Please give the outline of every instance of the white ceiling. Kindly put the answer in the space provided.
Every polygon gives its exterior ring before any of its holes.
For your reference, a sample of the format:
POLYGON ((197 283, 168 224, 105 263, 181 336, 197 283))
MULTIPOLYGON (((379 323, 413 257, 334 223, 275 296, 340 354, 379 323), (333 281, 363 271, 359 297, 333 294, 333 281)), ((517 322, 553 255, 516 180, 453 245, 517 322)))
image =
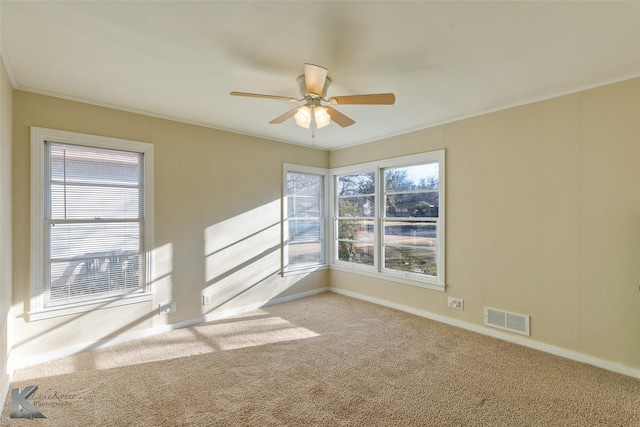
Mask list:
POLYGON ((392 2, 332 1, 228 1, 119 2, 5 1, 0 2, 2 53, 15 88, 113 107, 296 144, 311 145, 311 131, 298 127, 292 118, 276 126, 267 122, 295 106, 287 101, 233 97, 228 92, 237 91, 299 97, 296 81, 306 61, 328 68, 332 83, 327 96, 388 92, 396 94, 395 106, 344 105, 336 108, 356 121, 351 127, 341 128, 334 123, 316 132, 317 148, 330 149, 363 143, 467 117, 633 77, 640 76, 640 1, 613 2, 431 1, 392 2))

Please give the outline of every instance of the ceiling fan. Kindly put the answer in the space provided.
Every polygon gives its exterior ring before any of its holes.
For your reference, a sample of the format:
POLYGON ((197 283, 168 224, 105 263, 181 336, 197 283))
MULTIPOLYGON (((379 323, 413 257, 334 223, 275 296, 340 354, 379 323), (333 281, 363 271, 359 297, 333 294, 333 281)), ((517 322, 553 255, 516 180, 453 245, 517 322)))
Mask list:
POLYGON ((331 79, 327 75, 329 71, 325 68, 314 64, 304 63, 304 74, 298 77, 297 81, 302 98, 298 99, 289 97, 241 92, 231 92, 229 95, 284 100, 295 102, 304 102, 304 104, 290 110, 269 122, 271 124, 281 123, 293 116, 297 124, 305 128, 318 129, 328 125, 332 120, 343 128, 352 125, 355 121, 332 107, 332 105, 364 104, 371 105, 392 105, 395 101, 395 95, 391 93, 371 94, 340 96, 326 98, 326 92, 331 83, 331 79))

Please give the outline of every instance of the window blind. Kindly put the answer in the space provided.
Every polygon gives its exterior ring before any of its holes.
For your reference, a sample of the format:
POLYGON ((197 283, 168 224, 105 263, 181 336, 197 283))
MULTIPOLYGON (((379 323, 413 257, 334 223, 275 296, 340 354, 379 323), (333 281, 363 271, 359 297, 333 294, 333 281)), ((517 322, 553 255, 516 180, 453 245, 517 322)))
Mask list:
POLYGON ((45 250, 45 270, 43 292, 45 307, 130 292, 142 285, 144 262, 142 255, 142 235, 144 216, 142 154, 108 149, 46 142, 46 175, 44 215, 46 235, 45 250))

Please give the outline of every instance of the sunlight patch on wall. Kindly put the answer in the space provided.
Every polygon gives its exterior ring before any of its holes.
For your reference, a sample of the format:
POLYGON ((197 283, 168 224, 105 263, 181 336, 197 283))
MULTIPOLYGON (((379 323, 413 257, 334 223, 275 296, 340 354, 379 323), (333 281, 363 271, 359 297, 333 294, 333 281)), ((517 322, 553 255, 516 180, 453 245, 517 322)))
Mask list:
MULTIPOLYGON (((270 228, 275 224, 279 224, 280 218, 280 200, 275 200, 271 202, 210 226, 205 231, 205 258, 222 250, 246 239, 262 231, 270 228)), ((211 276, 207 275, 207 280, 211 280, 211 276)), ((279 242, 279 234, 276 241, 279 242)))
POLYGON ((173 246, 171 242, 153 249, 152 254, 151 283, 157 283, 165 279, 170 276, 173 270, 173 246))
POLYGON ((155 301, 167 301, 172 300, 173 290, 172 276, 173 270, 173 243, 168 243, 154 249, 152 252, 151 279, 152 289, 155 301))
POLYGON ((224 277, 210 284, 204 291, 212 296, 213 307, 220 307, 230 300, 255 286, 260 284, 265 280, 272 276, 278 277, 279 270, 277 266, 280 259, 279 252, 273 252, 254 260, 250 263, 236 266, 224 277))
MULTIPOLYGON (((219 281, 247 267, 252 265, 275 252, 278 256, 274 264, 279 269, 280 261, 279 257, 280 241, 280 223, 274 223, 265 228, 258 230, 253 234, 237 241, 223 249, 207 255, 205 259, 206 278, 207 282, 214 281, 219 281)), ((229 229, 225 233, 233 233, 234 229, 229 229)))
POLYGON ((279 276, 281 263, 281 215, 280 200, 276 200, 218 223, 207 227, 204 238, 205 264, 205 286, 202 292, 203 299, 207 301, 207 305, 203 306, 202 313, 208 313, 226 306, 245 306, 257 303, 265 303, 283 291, 296 281, 284 280, 279 276))

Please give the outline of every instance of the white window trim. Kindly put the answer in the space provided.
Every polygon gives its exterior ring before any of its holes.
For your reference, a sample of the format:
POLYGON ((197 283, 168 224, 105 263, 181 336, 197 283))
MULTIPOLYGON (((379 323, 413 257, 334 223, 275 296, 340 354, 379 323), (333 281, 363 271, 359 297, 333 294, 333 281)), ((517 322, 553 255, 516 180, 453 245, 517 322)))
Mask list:
POLYGON ((363 274, 377 276, 379 269, 379 237, 380 222, 378 219, 378 210, 379 198, 377 190, 379 181, 379 174, 378 163, 368 163, 345 167, 331 169, 331 268, 342 269, 348 271, 356 271, 363 274), (374 265, 369 265, 339 260, 337 256, 337 237, 336 232, 338 216, 336 203, 337 197, 337 175, 347 175, 364 173, 367 172, 374 172, 374 181, 376 184, 376 191, 374 194, 374 216, 369 218, 374 221, 374 236, 376 236, 374 243, 374 265))
POLYGON ((281 268, 282 276, 284 277, 292 275, 302 274, 329 268, 329 250, 330 242, 328 239, 331 234, 328 231, 329 206, 330 204, 329 181, 330 172, 328 169, 285 163, 283 165, 283 193, 281 210, 282 220, 281 238, 282 246, 281 268), (291 267, 287 266, 288 256, 288 238, 288 206, 287 183, 287 176, 289 172, 318 175, 323 177, 323 197, 324 199, 322 208, 324 221, 322 222, 323 252, 323 263, 319 264, 308 264, 291 267))
POLYGON ((95 309, 111 307, 152 300, 153 298, 151 283, 153 236, 154 225, 153 220, 153 168, 153 145, 148 143, 85 134, 37 127, 31 127, 31 233, 30 261, 31 292, 29 312, 29 320, 37 320, 90 311, 95 309), (45 141, 142 153, 143 163, 144 209, 145 213, 143 251, 145 257, 144 288, 126 294, 45 308, 43 296, 39 293, 43 277, 45 259, 44 215, 45 141))
POLYGON ((331 197, 330 202, 331 222, 330 251, 331 269, 354 273, 372 277, 445 292, 446 285, 445 276, 445 205, 445 195, 446 191, 445 176, 445 150, 437 150, 429 152, 359 164, 331 169, 331 197), (439 194, 439 205, 437 251, 437 265, 438 277, 424 276, 409 272, 404 272, 381 268, 380 250, 383 237, 379 231, 382 225, 383 218, 382 214, 383 206, 382 188, 384 177, 380 174, 381 169, 417 165, 432 162, 439 162, 439 182, 442 190, 439 194), (376 212, 374 218, 374 233, 376 237, 374 249, 374 265, 370 266, 338 260, 336 254, 336 244, 337 240, 336 231, 336 176, 375 171, 376 187, 376 212))

